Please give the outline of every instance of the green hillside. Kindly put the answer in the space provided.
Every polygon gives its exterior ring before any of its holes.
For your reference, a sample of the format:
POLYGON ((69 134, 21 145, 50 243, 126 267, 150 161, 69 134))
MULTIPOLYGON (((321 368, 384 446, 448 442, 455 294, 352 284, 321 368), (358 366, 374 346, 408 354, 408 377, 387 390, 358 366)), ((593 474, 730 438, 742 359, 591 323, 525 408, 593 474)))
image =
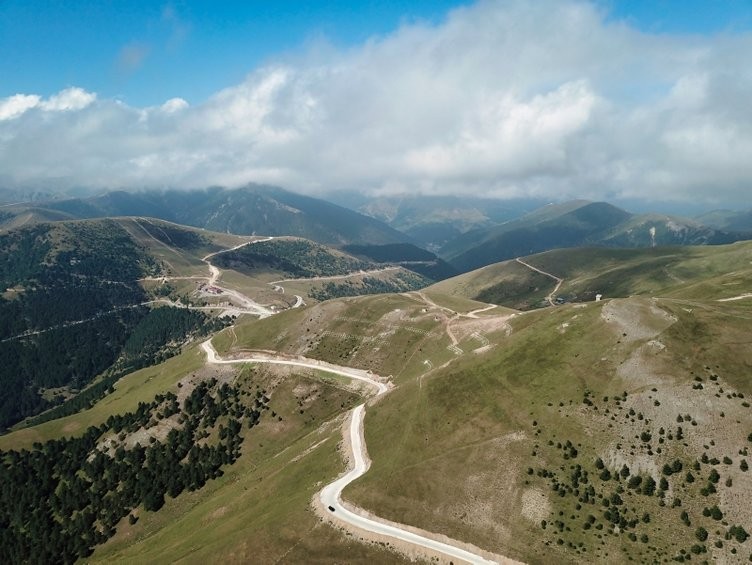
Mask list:
MULTIPOLYGON (((32 423, 70 414, 95 402, 126 372, 158 361, 179 352, 186 336, 222 326, 205 312, 168 309, 154 310, 147 306, 155 301, 208 307, 223 300, 201 292, 202 279, 208 281, 208 269, 203 256, 248 242, 247 238, 205 231, 150 218, 130 217, 114 219, 70 221, 34 224, 0 235, 0 282, 6 290, 0 297, 0 358, 4 361, 0 379, 4 386, 0 395, 0 429, 8 428, 33 415, 32 423)), ((382 266, 306 240, 285 237, 248 246, 216 256, 213 262, 227 271, 228 284, 275 308, 286 308, 294 304, 296 296, 277 293, 268 282, 276 278, 335 277, 376 269, 373 274, 338 280, 311 281, 305 290, 305 300, 325 300, 341 296, 407 291, 426 286, 431 281, 403 269, 379 272, 382 266)))
POLYGON ((199 259, 207 253, 237 244, 237 238, 190 229, 159 221, 140 218, 121 218, 32 224, 0 235, 0 283, 5 290, 0 297, 0 383, 0 429, 4 430, 26 418, 48 410, 33 421, 42 421, 77 411, 102 397, 113 382, 128 371, 156 362, 180 351, 180 346, 187 336, 223 327, 202 312, 170 309, 151 309, 144 304, 154 297, 139 279, 170 273, 179 275, 206 272, 206 265, 199 259))
MULTIPOLYGON (((730 270, 730 265, 744 265, 752 255, 752 243, 740 242, 731 245, 632 249, 586 248, 553 250, 523 258, 523 262, 564 280, 556 295, 567 302, 585 302, 594 300, 597 294, 607 297, 625 297, 638 294, 669 296, 679 293, 699 297, 718 294, 721 298, 740 294, 744 287, 744 278, 730 270)), ((484 301, 524 309, 547 305, 542 299, 556 287, 556 280, 533 270, 514 260, 510 260, 485 267, 433 285, 430 289, 441 293, 484 301)))
MULTIPOLYGON (((752 484, 745 467, 746 438, 752 428, 752 412, 746 399, 752 392, 747 376, 752 363, 748 344, 749 300, 717 302, 721 298, 733 298, 727 283, 739 281, 736 292, 750 287, 750 271, 740 274, 736 267, 750 262, 748 243, 719 248, 726 254, 713 255, 703 247, 683 265, 698 272, 693 283, 666 289, 671 299, 632 298, 585 305, 572 304, 511 318, 459 319, 452 323, 463 355, 448 353, 441 312, 414 296, 335 301, 237 328, 234 348, 272 349, 392 373, 398 388, 368 411, 365 433, 374 467, 345 496, 379 516, 465 540, 489 550, 530 562, 547 562, 553 557, 564 562, 647 561, 702 555, 714 558, 750 555, 744 527, 750 517, 742 501, 752 484), (373 342, 388 327, 403 324, 437 333, 433 336, 402 330, 387 338, 389 355, 373 342), (483 346, 471 335, 482 327, 482 334, 495 347, 476 354, 483 346)), ((647 282, 644 272, 632 268, 634 289, 647 282)))
POLYGON ((706 310, 700 303, 653 301, 634 298, 578 308, 574 305, 512 319, 510 336, 489 335, 499 346, 484 357, 463 357, 449 368, 398 388, 388 400, 374 407, 367 416, 366 435, 374 467, 346 496, 379 516, 448 535, 530 563, 648 562, 674 559, 745 560, 752 554, 747 538, 750 510, 744 503, 752 484, 747 468, 752 414, 747 399, 752 392, 748 376, 752 360, 748 345, 749 305, 721 306, 706 310))
POLYGON ((419 274, 422 270, 432 273, 440 271, 435 256, 410 244, 398 244, 382 246, 346 246, 342 249, 356 251, 358 257, 342 251, 299 238, 277 238, 267 241, 262 241, 215 257, 214 264, 251 277, 261 277, 272 285, 283 282, 289 292, 298 293, 309 300, 322 301, 335 298, 417 290, 430 285, 433 280, 419 274), (393 246, 400 250, 405 245, 416 256, 423 257, 427 254, 435 259, 431 261, 412 261, 402 262, 389 260, 394 257, 393 246), (282 281, 271 281, 272 278, 282 278, 282 281))
POLYGON ((324 277, 343 275, 356 271, 372 269, 376 267, 374 263, 357 259, 350 255, 307 240, 294 238, 280 238, 267 241, 263 241, 217 256, 215 262, 218 266, 248 273, 260 271, 272 271, 281 275, 297 278, 324 277))
POLYGON ((148 310, 138 306, 146 297, 137 280, 146 273, 157 271, 157 264, 115 222, 104 221, 95 223, 41 224, 0 235, 0 283, 5 291, 0 299, 0 381, 3 385, 0 391, 0 430, 8 427, 21 419, 62 401, 70 389, 80 389, 115 362, 131 330, 137 326, 148 310))
MULTIPOLYGON (((748 437, 752 431, 749 324, 752 319, 752 243, 721 246, 642 249, 565 249, 527 257, 524 263, 563 279, 558 292, 568 303, 525 313, 468 299, 509 279, 508 300, 528 307, 550 293, 557 281, 520 263, 510 261, 446 280, 424 291, 338 299, 289 310, 261 320, 242 318, 212 340, 221 355, 231 357, 261 351, 361 368, 386 377, 396 388, 368 407, 364 428, 372 469, 344 492, 346 500, 386 519, 467 542, 493 553, 532 563, 635 562, 748 559, 752 551, 748 537, 752 510, 743 502, 752 491, 748 437), (605 295, 598 303, 591 299, 596 291, 605 295)), ((164 395, 176 394, 181 411, 192 390, 215 379, 238 389, 226 414, 185 440, 208 450, 233 442, 235 451, 199 489, 169 492, 170 482, 153 481, 159 505, 143 497, 151 491, 137 488, 118 514, 112 513, 91 558, 99 562, 143 562, 173 559, 275 562, 294 561, 400 562, 403 558, 384 545, 367 545, 320 520, 309 507, 312 496, 345 468, 336 446, 341 439, 343 416, 363 391, 317 371, 250 365, 245 367, 205 366, 203 351, 191 347, 176 357, 121 378, 112 392, 90 409, 0 437, 0 449, 33 448, 32 443, 62 437, 106 437, 114 415, 124 416, 164 395), (256 426, 245 422, 259 391, 268 399, 256 426), (242 422, 239 436, 227 435, 233 419, 242 422)), ((135 424, 117 439, 127 451, 136 441, 165 446, 167 428, 154 417, 154 424, 135 424)), ((219 387, 208 392, 210 406, 220 403, 219 387)), ((51 445, 35 448, 41 458, 51 445)), ((87 492, 107 487, 94 483, 87 492)))

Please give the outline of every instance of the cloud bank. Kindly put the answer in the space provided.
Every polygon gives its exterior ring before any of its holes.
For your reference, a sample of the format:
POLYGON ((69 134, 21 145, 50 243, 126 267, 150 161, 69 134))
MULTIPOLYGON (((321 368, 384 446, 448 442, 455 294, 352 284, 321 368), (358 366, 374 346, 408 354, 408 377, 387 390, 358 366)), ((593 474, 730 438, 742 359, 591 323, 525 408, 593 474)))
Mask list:
POLYGON ((156 107, 138 108, 73 87, 47 99, 28 93, 0 99, 0 168, 5 186, 170 187, 233 186, 250 182, 271 183, 314 194, 336 189, 353 189, 375 193, 470 194, 501 197, 588 198, 728 202, 743 202, 752 187, 752 34, 701 36, 652 35, 611 20, 599 7, 582 1, 486 1, 451 12, 440 25, 410 24, 354 48, 338 50, 324 46, 255 70, 243 83, 220 91, 203 103, 192 106, 178 97, 156 107))

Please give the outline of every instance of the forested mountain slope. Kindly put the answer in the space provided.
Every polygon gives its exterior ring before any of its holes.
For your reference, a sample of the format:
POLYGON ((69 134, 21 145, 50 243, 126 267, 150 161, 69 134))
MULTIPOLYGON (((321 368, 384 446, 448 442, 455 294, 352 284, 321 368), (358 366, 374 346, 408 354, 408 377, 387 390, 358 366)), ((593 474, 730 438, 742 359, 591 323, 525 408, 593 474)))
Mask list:
POLYGON ((212 246, 208 240, 195 233, 165 225, 148 224, 152 231, 134 221, 95 220, 35 224, 0 235, 0 287, 4 290, 0 299, 0 430, 24 418, 61 403, 91 383, 94 378, 106 371, 118 372, 155 361, 166 344, 179 340, 209 321, 203 313, 176 310, 154 311, 143 305, 149 298, 138 279, 163 272, 164 267, 128 228, 152 241, 157 237, 168 238, 172 246, 212 246), (121 366, 115 370, 118 359, 121 366))
POLYGON ((244 272, 271 271, 287 277, 303 278, 312 277, 325 277, 342 275, 361 270, 374 269, 378 266, 372 262, 359 260, 348 254, 304 239, 284 237, 256 243, 218 256, 215 261, 220 266, 244 272))
POLYGON ((131 328, 135 327, 144 314, 136 305, 146 299, 137 281, 145 272, 153 271, 158 267, 115 222, 104 221, 96 223, 41 224, 0 236, 0 284, 5 291, 0 301, 0 380, 0 424, 3 428, 25 416, 37 412, 50 404, 43 391, 68 386, 80 388, 114 362, 131 328), (93 318, 90 323, 80 324, 75 322, 93 318))

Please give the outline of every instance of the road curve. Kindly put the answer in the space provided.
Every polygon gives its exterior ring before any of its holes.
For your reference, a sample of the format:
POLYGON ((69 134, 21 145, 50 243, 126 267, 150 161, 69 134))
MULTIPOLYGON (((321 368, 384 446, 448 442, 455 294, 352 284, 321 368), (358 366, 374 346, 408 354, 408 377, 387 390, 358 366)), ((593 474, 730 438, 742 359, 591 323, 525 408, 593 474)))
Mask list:
POLYGON ((728 298, 719 299, 716 301, 721 302, 725 302, 742 300, 748 298, 752 298, 752 293, 745 293, 740 295, 728 298))
MULTIPOLYGON (((217 255, 237 250, 243 247, 258 243, 268 242, 274 239, 274 236, 268 236, 263 238, 242 243, 233 247, 208 254, 201 259, 209 266, 210 276, 208 283, 209 286, 215 286, 238 300, 247 308, 253 311, 262 318, 267 317, 275 313, 238 292, 217 285, 221 272, 218 268, 210 263, 209 259, 217 255)), ((298 295, 294 295, 296 299, 295 303, 291 308, 298 308, 305 305, 303 298, 298 295)), ((275 289, 284 293, 284 288, 276 284, 276 282, 267 283, 275 289)))
POLYGON ((219 286, 218 282, 221 276, 221 270, 210 262, 210 258, 222 254, 234 251, 243 247, 272 240, 272 235, 265 238, 244 242, 233 247, 208 254, 201 259, 206 263, 210 272, 210 276, 208 280, 208 285, 218 288, 225 294, 230 296, 240 303, 242 308, 246 309, 252 314, 257 315, 261 318, 269 317, 275 313, 275 312, 257 303, 238 291, 219 286))
POLYGON ((243 247, 256 243, 261 243, 269 241, 275 238, 272 236, 268 236, 263 238, 254 240, 247 241, 230 248, 224 249, 208 254, 202 258, 202 262, 203 261, 208 263, 208 259, 219 254, 222 254, 237 250, 243 247))
POLYGON ((496 304, 490 304, 483 308, 477 309, 469 312, 464 316, 475 319, 479 318, 478 314, 484 312, 489 311, 498 307, 496 304))
MULTIPOLYGON (((342 491, 351 483, 366 473, 370 465, 367 456, 367 452, 362 433, 365 411, 365 403, 357 406, 352 410, 349 429, 353 468, 320 491, 319 498, 325 509, 333 508, 337 518, 355 528, 378 535, 390 537, 459 560, 474 564, 490 565, 498 563, 472 552, 450 544, 432 539, 402 528, 397 525, 381 522, 355 513, 344 506, 342 502, 342 491)), ((237 359, 224 359, 219 357, 209 338, 201 344, 201 348, 206 352, 208 364, 225 364, 262 363, 296 366, 320 370, 368 383, 376 388, 376 396, 380 396, 388 392, 390 386, 376 379, 372 373, 361 369, 339 366, 312 359, 300 358, 295 359, 281 358, 265 353, 253 353, 248 357, 237 359)))
POLYGON ((558 282, 552 292, 548 294, 545 298, 551 306, 556 306, 556 303, 554 301, 554 297, 557 293, 563 283, 563 279, 552 274, 542 270, 524 261, 518 257, 515 261, 530 269, 550 278, 551 278, 558 282))
POLYGON ((350 430, 350 442, 354 464, 353 468, 336 480, 323 488, 319 494, 320 499, 325 508, 329 509, 333 508, 337 518, 361 530, 382 536, 386 536, 440 553, 452 558, 475 564, 496 564, 496 561, 489 560, 479 555, 455 546, 429 538, 391 524, 385 523, 354 513, 343 505, 341 497, 342 491, 351 483, 366 473, 369 467, 369 463, 366 458, 366 447, 363 442, 361 433, 365 412, 365 403, 354 408, 352 412, 350 430))
POLYGON ((365 370, 335 365, 319 360, 303 358, 288 358, 281 356, 277 356, 266 353, 248 353, 245 357, 237 359, 224 359, 219 357, 210 339, 202 342, 201 347, 207 355, 207 362, 213 364, 240 364, 251 363, 283 365, 314 369, 368 383, 377 388, 377 396, 390 390, 388 385, 376 379, 374 375, 365 370))

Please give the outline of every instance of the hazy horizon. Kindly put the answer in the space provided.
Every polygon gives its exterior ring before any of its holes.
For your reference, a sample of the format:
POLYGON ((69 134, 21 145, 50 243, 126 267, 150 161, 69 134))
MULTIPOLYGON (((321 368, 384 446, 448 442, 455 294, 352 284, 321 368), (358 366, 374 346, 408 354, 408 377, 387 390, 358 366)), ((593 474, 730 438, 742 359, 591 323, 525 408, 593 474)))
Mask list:
MULTIPOLYGON (((752 206, 746 201, 731 203, 727 202, 722 206, 715 206, 707 202, 670 202, 633 199, 598 199, 570 198, 548 199, 528 197, 516 197, 472 196, 448 194, 429 195, 414 193, 378 195, 368 194, 361 191, 345 189, 305 195, 323 199, 337 205, 357 211, 369 203, 383 199, 394 201, 409 199, 439 199, 454 200, 470 207, 481 206, 490 202, 497 203, 502 206, 506 203, 513 209, 525 213, 550 204, 561 204, 569 201, 578 200, 595 202, 602 201, 614 205, 634 214, 653 213, 691 218, 715 211, 725 211, 744 212, 752 210, 752 206)), ((115 192, 123 191, 135 194, 152 192, 189 190, 196 191, 216 189, 229 190, 241 190, 248 187, 261 186, 280 189, 299 194, 304 194, 288 187, 267 184, 248 183, 238 186, 222 186, 216 185, 192 188, 170 187, 124 187, 108 189, 88 189, 76 188, 58 191, 40 186, 35 188, 29 187, 13 190, 0 186, 0 207, 78 198, 93 198, 115 192)))

